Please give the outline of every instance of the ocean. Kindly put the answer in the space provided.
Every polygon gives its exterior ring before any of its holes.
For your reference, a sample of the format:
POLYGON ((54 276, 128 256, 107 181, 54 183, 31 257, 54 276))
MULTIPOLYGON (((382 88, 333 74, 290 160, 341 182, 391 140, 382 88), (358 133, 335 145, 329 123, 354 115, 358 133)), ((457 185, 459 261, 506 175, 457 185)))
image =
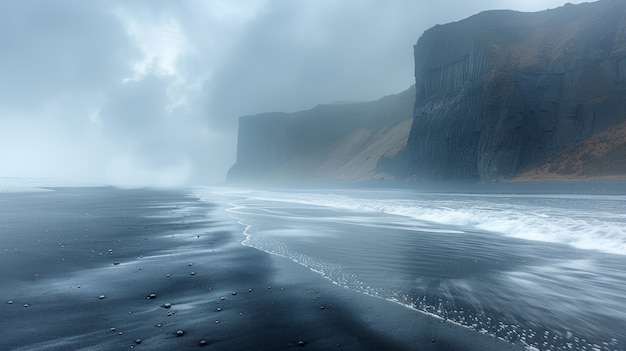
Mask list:
POLYGON ((428 184, 402 188, 265 188, 199 187, 175 190, 119 189, 108 187, 69 187, 65 183, 46 188, 34 180, 4 179, 0 184, 0 302, 0 339, 7 350, 108 350, 137 347, 154 350, 194 349, 205 344, 220 350, 269 349, 287 351, 304 339, 307 349, 376 350, 380 349, 467 350, 626 350, 626 182, 517 183, 482 185, 428 184))
POLYGON ((541 183, 467 187, 463 186, 413 189, 249 189, 229 188, 196 189, 198 197, 224 202, 227 215, 240 224, 242 244, 276 255, 286 257, 337 284, 359 294, 368 294, 400 304, 418 313, 427 314, 533 350, 626 350, 626 188, 624 183, 541 183))

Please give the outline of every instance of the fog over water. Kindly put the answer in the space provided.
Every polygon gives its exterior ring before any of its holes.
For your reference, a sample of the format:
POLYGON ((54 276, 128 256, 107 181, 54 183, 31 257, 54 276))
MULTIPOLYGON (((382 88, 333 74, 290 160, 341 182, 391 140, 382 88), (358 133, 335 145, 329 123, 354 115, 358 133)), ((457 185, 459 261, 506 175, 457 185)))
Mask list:
POLYGON ((226 1, 93 1, 67 0, 51 1, 7 0, 0 3, 0 177, 40 177, 104 183, 125 186, 167 186, 221 182, 235 158, 238 116, 269 111, 295 111, 338 100, 371 100, 401 91, 413 84, 413 46, 423 31, 434 25, 459 20, 484 10, 505 8, 526 11, 535 11, 564 5, 565 0, 480 0, 469 2, 445 0, 436 3, 424 0, 374 1, 226 1))

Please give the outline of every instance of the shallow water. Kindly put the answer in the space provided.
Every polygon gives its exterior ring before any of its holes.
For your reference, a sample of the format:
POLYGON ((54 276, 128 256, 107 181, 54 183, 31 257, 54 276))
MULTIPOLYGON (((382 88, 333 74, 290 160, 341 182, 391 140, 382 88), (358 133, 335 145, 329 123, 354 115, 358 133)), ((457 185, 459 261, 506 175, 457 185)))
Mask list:
POLYGON ((487 333, 531 349, 550 350, 626 350, 626 345, 626 263, 626 196, 607 193, 577 194, 552 194, 548 191, 515 193, 479 193, 475 192, 430 193, 413 190, 306 190, 292 191, 229 189, 200 189, 199 195, 228 202, 230 215, 241 224, 243 243, 261 250, 287 257, 352 290, 377 296, 452 321, 481 333, 487 333))

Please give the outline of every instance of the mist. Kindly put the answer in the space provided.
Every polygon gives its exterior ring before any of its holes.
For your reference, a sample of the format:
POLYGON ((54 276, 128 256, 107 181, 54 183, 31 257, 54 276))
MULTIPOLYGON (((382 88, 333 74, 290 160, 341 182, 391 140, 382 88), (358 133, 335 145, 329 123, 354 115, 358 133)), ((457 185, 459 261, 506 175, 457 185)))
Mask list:
POLYGON ((334 101, 366 101, 402 91, 413 84, 413 46, 423 31, 434 25, 459 20, 484 10, 505 9, 536 11, 563 5, 566 1, 554 0, 520 1, 482 0, 463 2, 448 0, 438 2, 405 0, 389 2, 371 1, 192 1, 93 1, 67 0, 53 1, 8 0, 0 4, 0 177, 52 178, 130 187, 221 183, 236 158, 237 120, 238 116, 271 111, 291 112, 334 101))

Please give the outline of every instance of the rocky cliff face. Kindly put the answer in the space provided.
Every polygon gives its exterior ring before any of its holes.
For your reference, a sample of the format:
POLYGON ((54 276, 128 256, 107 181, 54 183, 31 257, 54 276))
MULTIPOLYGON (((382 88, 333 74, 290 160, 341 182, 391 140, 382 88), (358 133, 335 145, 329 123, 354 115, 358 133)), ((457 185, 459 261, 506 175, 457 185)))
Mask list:
POLYGON ((239 121, 237 160, 228 173, 228 181, 340 181, 388 178, 393 176, 377 169, 377 162, 382 157, 393 158, 401 150, 405 148, 411 126, 414 102, 415 90, 412 86, 407 91, 371 102, 320 105, 310 110, 293 113, 270 113, 241 117, 239 121))
MULTIPOLYGON (((333 180, 363 180, 395 177, 428 180, 468 180, 495 181, 509 179, 550 157, 626 120, 626 0, 603 0, 598 2, 575 5, 534 13, 522 13, 511 11, 487 11, 458 22, 433 27, 422 35, 415 46, 415 87, 398 95, 367 103, 320 105, 311 110, 288 114, 274 113, 241 117, 237 161, 228 174, 228 180, 282 181, 333 180)), ((559 160, 546 163, 570 164, 561 155, 559 160)), ((593 174, 592 169, 574 174, 593 174)), ((624 148, 616 148, 612 154, 623 152, 624 148)))
POLYGON ((412 127, 406 149, 393 158, 383 158, 379 165, 380 169, 418 179, 474 179, 492 181, 510 178, 529 165, 578 143, 607 128, 626 120, 626 0, 605 0, 594 3, 575 5, 569 4, 557 9, 534 13, 522 13, 510 11, 488 11, 461 21, 431 28, 422 35, 415 46, 416 99, 412 127))

